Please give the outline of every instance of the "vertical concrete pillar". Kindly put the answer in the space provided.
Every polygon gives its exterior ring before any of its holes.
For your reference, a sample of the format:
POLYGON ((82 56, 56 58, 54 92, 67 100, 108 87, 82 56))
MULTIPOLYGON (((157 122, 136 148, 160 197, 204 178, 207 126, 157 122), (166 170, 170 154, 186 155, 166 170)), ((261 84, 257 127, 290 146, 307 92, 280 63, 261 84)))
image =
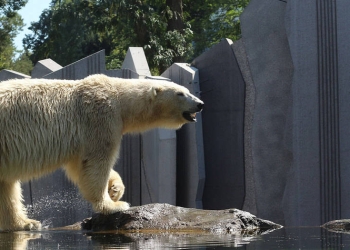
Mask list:
POLYGON ((349 51, 350 36, 348 30, 349 21, 347 17, 350 9, 349 2, 340 0, 336 1, 320 0, 321 1, 288 1, 286 14, 288 37, 294 66, 293 87, 293 149, 294 157, 293 168, 290 172, 286 192, 284 206, 288 225, 315 226, 334 219, 346 218, 350 216, 349 205, 350 186, 348 181, 350 157, 349 129, 350 123, 349 98, 350 88, 348 81, 350 74, 348 69, 350 61, 347 55, 349 51))
POLYGON ((141 204, 156 203, 156 202, 167 203, 175 205, 176 203, 176 134, 174 130, 157 129, 141 134, 141 204))
POLYGON ((244 44, 243 39, 241 39, 237 41, 236 40, 232 46, 235 55, 246 86, 245 91, 245 101, 244 124, 244 151, 245 185, 245 195, 243 207, 243 210, 249 212, 253 214, 257 214, 257 201, 256 197, 257 193, 255 180, 254 175, 255 171, 254 168, 253 151, 252 147, 253 143, 252 136, 252 129, 254 121, 255 101, 256 96, 254 83, 252 77, 248 59, 244 44))
POLYGON ((350 36, 347 28, 350 22, 347 17, 350 7, 347 1, 318 0, 308 1, 296 0, 292 1, 252 0, 241 16, 243 43, 255 89, 254 105, 247 104, 247 108, 253 107, 251 145, 255 196, 255 202, 258 216, 289 226, 318 226, 330 220, 350 217, 349 205, 350 186, 347 178, 350 174, 350 144, 348 139, 350 122, 349 98, 350 88, 348 81, 350 74, 348 69, 350 64, 349 51, 350 36))
POLYGON ((198 57, 192 62, 192 66, 196 67, 199 71, 199 80, 201 88, 201 97, 205 104, 205 107, 202 113, 203 121, 203 132, 205 167, 205 181, 203 197, 203 208, 208 209, 221 209, 233 207, 242 209, 245 194, 244 161, 244 139, 243 135, 244 119, 244 107, 245 85, 236 59, 231 46, 233 41, 224 38, 222 41, 198 57))
MULTIPOLYGON (((204 150, 202 128, 202 116, 200 112, 196 118, 198 122, 184 125, 181 129, 177 131, 177 162, 176 181, 177 187, 176 192, 176 205, 186 207, 201 208, 203 207, 202 200, 205 178, 204 150)), ((175 63, 164 72, 161 76, 169 78, 174 82, 183 86, 189 89, 191 93, 200 98, 199 74, 197 69, 184 63, 175 63)))
POLYGON ((126 55, 121 67, 123 69, 129 69, 135 72, 140 75, 146 76, 150 76, 151 75, 149 67, 144 52, 143 48, 139 47, 129 47, 129 48, 126 55))
MULTIPOLYGON (((146 132, 139 136, 140 150, 140 164, 138 170, 133 171, 132 174, 140 177, 140 187, 137 191, 136 188, 132 182, 132 188, 134 193, 138 191, 140 192, 140 196, 139 203, 131 205, 137 205, 158 202, 164 202, 175 205, 176 203, 176 131, 160 129, 153 129, 153 130, 146 132)), ((136 47, 130 47, 122 65, 122 69, 129 69, 135 72, 141 77, 150 77, 151 75, 143 49, 136 47)), ((129 135, 126 138, 135 136, 129 135)))
POLYGON ((251 154, 246 154, 247 160, 253 164, 252 176, 245 176, 254 182, 255 193, 257 216, 277 222, 284 225, 284 213, 282 205, 287 178, 292 163, 291 124, 291 87, 293 68, 284 23, 286 3, 282 1, 268 0, 252 0, 246 8, 240 18, 241 22, 243 42, 254 87, 254 102, 247 103, 246 109, 252 112, 252 118, 251 131, 245 131, 245 140, 250 140, 251 154))

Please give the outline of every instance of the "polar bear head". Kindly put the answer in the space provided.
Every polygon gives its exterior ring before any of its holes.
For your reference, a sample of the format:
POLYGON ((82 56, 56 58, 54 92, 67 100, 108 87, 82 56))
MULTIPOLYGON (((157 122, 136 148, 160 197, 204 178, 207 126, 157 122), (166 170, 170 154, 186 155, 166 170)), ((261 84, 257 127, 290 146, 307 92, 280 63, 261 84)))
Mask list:
POLYGON ((154 117, 160 121, 163 127, 168 128, 180 128, 183 124, 191 122, 196 122, 196 113, 201 111, 205 103, 189 92, 187 88, 171 82, 163 82, 158 86, 152 86, 150 90, 152 98, 153 113, 154 117))
MULTIPOLYGON (((160 128, 177 129, 187 123, 196 122, 196 113, 201 112, 205 103, 195 96, 186 88, 173 82, 161 80, 134 80, 132 84, 128 84, 128 94, 126 95, 128 98, 128 111, 124 118, 124 133, 133 132, 140 132, 154 128, 160 128)), ((125 101, 122 101, 124 108, 126 108, 125 101)))

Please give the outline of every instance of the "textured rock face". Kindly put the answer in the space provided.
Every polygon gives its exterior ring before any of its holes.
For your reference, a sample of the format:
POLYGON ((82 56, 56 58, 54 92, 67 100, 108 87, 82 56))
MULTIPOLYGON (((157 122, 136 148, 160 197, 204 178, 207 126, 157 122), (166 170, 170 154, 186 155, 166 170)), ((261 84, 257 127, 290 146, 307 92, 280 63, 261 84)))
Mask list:
POLYGON ((344 219, 340 220, 336 220, 330 221, 322 225, 322 227, 330 231, 340 233, 345 233, 350 234, 350 219, 344 219))
POLYGON ((249 213, 237 209, 215 210, 205 210, 179 207, 166 204, 160 204, 159 203, 129 208, 129 210, 109 215, 96 214, 91 218, 84 220, 80 225, 82 229, 96 231, 106 230, 139 231, 159 230, 160 231, 199 231, 222 234, 220 233, 239 234, 258 234, 283 227, 270 221, 260 219, 249 213))

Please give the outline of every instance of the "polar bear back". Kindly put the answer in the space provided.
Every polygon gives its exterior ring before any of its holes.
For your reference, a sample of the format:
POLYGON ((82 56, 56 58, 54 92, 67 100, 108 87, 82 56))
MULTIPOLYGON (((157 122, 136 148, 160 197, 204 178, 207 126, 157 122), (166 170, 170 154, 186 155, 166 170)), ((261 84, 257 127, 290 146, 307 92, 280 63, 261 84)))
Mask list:
POLYGON ((75 88, 74 83, 69 81, 61 82, 60 81, 47 83, 45 81, 36 79, 23 81, 17 80, 8 81, 0 83, 0 177, 6 175, 7 181, 12 174, 14 178, 18 178, 17 174, 21 173, 21 180, 25 175, 29 179, 45 172, 49 172, 55 169, 76 152, 73 151, 78 147, 81 130, 77 121, 76 108, 77 106, 72 94, 75 88))

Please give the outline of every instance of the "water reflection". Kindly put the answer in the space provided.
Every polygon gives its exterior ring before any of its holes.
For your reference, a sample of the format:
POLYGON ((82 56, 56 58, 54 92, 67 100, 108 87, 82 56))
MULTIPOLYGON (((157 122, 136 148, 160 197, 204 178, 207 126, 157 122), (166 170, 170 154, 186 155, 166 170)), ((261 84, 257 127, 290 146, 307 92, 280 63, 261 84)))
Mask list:
POLYGON ((218 235, 191 232, 175 233, 129 233, 123 234, 116 232, 98 232, 98 233, 82 231, 60 231, 50 230, 38 232, 26 232, 0 233, 0 249, 18 250, 33 249, 154 249, 235 249, 237 248, 250 250, 273 249, 345 249, 350 249, 350 235, 331 232, 324 229, 315 227, 316 228, 285 228, 261 235, 249 235, 237 236, 228 234, 218 235))
POLYGON ((244 245, 256 240, 255 236, 218 235, 198 233, 132 233, 122 234, 115 232, 102 232, 96 233, 76 231, 44 231, 42 232, 32 233, 24 232, 0 233, 0 249, 18 250, 33 249, 185 249, 195 248, 208 249, 212 247, 221 246, 227 248, 236 248, 244 245))
POLYGON ((218 235, 198 233, 140 233, 118 234, 107 234, 96 233, 90 235, 94 246, 103 246, 108 248, 106 249, 114 249, 118 246, 124 249, 180 249, 199 248, 208 249, 212 247, 220 246, 224 247, 235 248, 248 244, 253 241, 255 237, 238 236, 226 234, 227 235, 218 235))
POLYGON ((11 233, 0 233, 0 249, 18 250, 22 250, 27 249, 28 243, 28 241, 41 238, 41 234, 36 233, 22 232, 15 232, 11 233))

